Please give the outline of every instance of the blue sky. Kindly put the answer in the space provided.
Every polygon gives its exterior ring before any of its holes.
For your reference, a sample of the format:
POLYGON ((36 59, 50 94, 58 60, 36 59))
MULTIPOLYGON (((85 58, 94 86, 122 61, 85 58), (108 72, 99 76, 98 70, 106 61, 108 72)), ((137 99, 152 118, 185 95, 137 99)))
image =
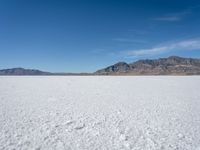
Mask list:
POLYGON ((0 69, 17 67, 34 68, 54 72, 92 72, 117 62, 120 61, 132 62, 141 59, 147 59, 165 57, 172 55, 200 58, 200 0, 62 0, 0 0, 0 69))

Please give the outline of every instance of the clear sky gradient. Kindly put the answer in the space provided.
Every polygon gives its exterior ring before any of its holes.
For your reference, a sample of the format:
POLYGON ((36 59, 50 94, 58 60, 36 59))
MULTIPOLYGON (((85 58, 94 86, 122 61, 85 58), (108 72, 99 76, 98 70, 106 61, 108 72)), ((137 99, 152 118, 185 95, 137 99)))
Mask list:
POLYGON ((17 67, 32 68, 54 72, 93 72, 99 69, 120 61, 132 62, 141 59, 147 59, 165 57, 172 55, 200 58, 200 0, 62 0, 0 0, 0 69, 17 67))

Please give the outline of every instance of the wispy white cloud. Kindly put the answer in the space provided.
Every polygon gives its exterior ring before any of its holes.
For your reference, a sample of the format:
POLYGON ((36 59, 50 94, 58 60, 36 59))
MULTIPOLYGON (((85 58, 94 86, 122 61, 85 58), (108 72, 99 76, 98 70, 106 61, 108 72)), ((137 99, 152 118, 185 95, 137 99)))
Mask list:
POLYGON ((150 33, 151 32, 147 30, 135 29, 129 29, 128 31, 132 33, 134 35, 145 35, 150 33))
POLYGON ((189 9, 187 9, 181 12, 175 13, 169 13, 162 16, 161 16, 154 18, 153 19, 153 20, 160 21, 164 21, 173 22, 180 21, 186 17, 188 15, 192 13, 192 11, 190 7, 189 9))
POLYGON ((191 40, 186 40, 172 43, 168 44, 165 44, 161 46, 156 46, 152 48, 146 49, 142 49, 130 50, 121 52, 124 56, 133 57, 145 56, 150 55, 156 55, 167 52, 177 50, 195 50, 200 49, 200 39, 191 39, 193 40, 189 39, 191 40))
POLYGON ((97 49, 95 49, 91 50, 91 53, 95 54, 99 54, 105 52, 106 50, 107 49, 99 48, 97 49))
POLYGON ((179 16, 164 16, 162 17, 154 18, 154 20, 159 21, 169 21, 170 22, 179 21, 183 18, 179 16))
POLYGON ((132 39, 122 38, 116 38, 112 40, 114 41, 121 42, 134 43, 147 43, 147 41, 143 40, 132 39))

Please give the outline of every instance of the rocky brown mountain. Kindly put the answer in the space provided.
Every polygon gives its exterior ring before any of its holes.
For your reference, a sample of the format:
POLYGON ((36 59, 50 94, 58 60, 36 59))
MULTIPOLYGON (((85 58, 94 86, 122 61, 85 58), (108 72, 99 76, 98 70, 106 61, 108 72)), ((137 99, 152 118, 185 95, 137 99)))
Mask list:
POLYGON ((97 71, 93 74, 100 75, 200 75, 200 59, 189 58, 185 58, 176 56, 171 56, 167 58, 154 59, 154 60, 147 59, 145 60, 140 60, 129 64, 124 62, 120 62, 116 64, 110 66, 106 68, 97 71))

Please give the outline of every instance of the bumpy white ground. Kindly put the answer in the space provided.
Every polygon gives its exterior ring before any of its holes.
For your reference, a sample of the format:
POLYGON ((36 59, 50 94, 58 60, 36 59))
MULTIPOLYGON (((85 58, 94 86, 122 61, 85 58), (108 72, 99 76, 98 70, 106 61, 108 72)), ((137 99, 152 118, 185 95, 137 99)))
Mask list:
POLYGON ((80 150, 110 149, 157 150, 200 150, 200 77, 195 76, 189 77, 169 77, 165 76, 161 77, 104 77, 100 76, 92 77, 46 77, 0 77, 0 149, 33 149, 60 150, 64 149, 69 150, 80 150))

